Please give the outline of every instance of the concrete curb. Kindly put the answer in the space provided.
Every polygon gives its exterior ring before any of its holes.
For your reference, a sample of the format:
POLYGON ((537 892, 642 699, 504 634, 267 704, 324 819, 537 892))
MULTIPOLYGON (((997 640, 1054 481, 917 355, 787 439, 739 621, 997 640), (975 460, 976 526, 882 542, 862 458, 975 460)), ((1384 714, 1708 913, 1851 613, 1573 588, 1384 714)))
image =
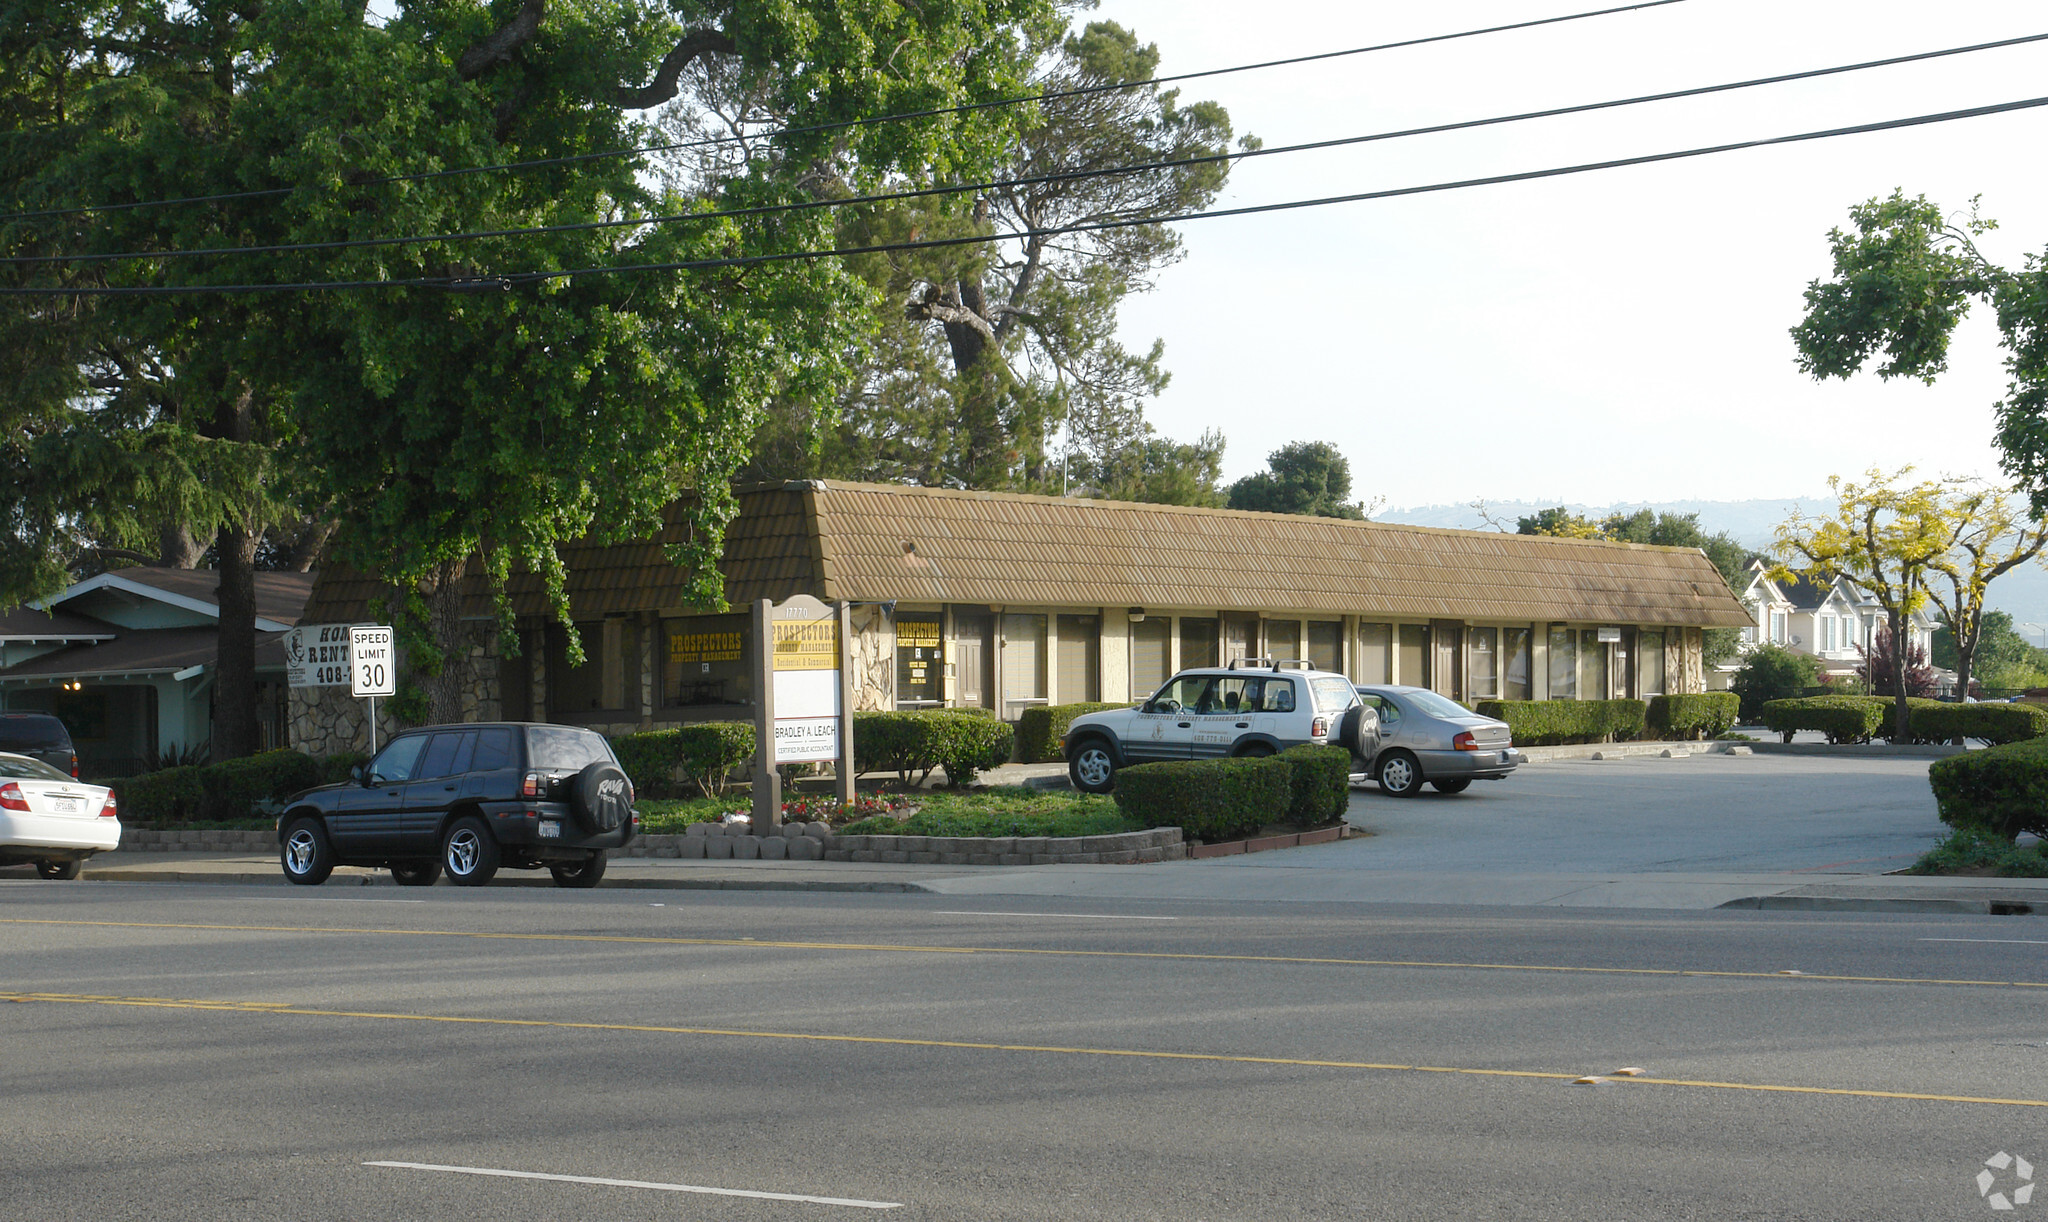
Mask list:
POLYGON ((1718 909, 1739 909, 1791 911, 1880 912, 2017 916, 2048 915, 2048 902, 2033 900, 1986 899, 1848 898, 1785 895, 1765 895, 1734 900, 1718 905, 1718 909))
POLYGON ((1969 748, 1950 744, 1912 744, 1896 746, 1878 743, 1837 745, 1822 743, 1791 743, 1758 741, 1750 745, 1755 753, 1803 756, 1823 756, 1841 758, 1941 758, 1964 753, 1969 748))

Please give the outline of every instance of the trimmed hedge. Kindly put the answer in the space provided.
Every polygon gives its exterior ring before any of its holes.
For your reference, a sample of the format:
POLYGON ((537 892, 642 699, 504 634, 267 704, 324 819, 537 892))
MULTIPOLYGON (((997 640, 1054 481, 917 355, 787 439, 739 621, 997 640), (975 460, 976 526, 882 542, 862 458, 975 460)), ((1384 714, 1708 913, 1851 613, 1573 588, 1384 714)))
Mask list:
POLYGON ((2010 841, 2023 831, 2048 838, 2048 739, 2033 739, 1942 758, 1930 765, 1929 777, 1942 821, 1954 827, 1981 827, 2010 841))
POLYGON ((1028 708, 1022 714, 1016 728, 1017 752, 1021 762, 1029 763, 1057 761, 1061 759, 1060 740, 1075 719, 1088 713, 1130 707, 1126 704, 1094 702, 1083 702, 1064 705, 1028 708))
POLYGON ((1535 701, 1480 701, 1474 706, 1477 714, 1507 722, 1513 741, 1519 745, 1553 745, 1627 740, 1642 737, 1648 705, 1639 699, 1589 700, 1555 700, 1535 701))
POLYGON ((1825 733, 1830 743, 1841 744, 1866 742, 1889 723, 1892 702, 1886 698, 1839 696, 1821 696, 1766 701, 1761 708, 1761 720, 1765 727, 1781 735, 1783 741, 1789 743, 1798 730, 1813 730, 1825 733))
POLYGON ((1348 748, 1302 744, 1281 752, 1277 758, 1289 764, 1291 771, 1291 798, 1288 814, 1295 821, 1307 826, 1314 826, 1341 819, 1348 809, 1350 798, 1350 774, 1353 758, 1348 748))
POLYGON ((1292 808, 1294 764, 1278 756, 1266 757, 1173 761, 1138 765, 1118 770, 1114 798, 1123 813, 1148 827, 1178 826, 1188 838, 1211 842, 1244 837, 1286 814, 1292 808))
POLYGON ((854 717, 855 772, 894 771, 904 783, 922 784, 934 769, 944 767, 950 784, 969 785, 979 772, 1010 761, 1015 743, 1015 730, 985 710, 977 709, 859 713, 854 717))
POLYGON ((1649 700, 1646 713, 1646 725, 1655 738, 1677 740, 1713 739, 1733 728, 1738 716, 1740 697, 1732 692, 1705 693, 1657 696, 1649 700))
POLYGON ((1997 745, 2019 742, 2048 735, 2048 708, 2022 704, 1941 704, 1931 708, 1914 707, 1910 723, 1915 740, 1926 742, 1946 742, 1956 739, 1978 739, 1997 745))
POLYGON ((215 764, 174 767, 136 777, 112 780, 107 784, 116 794, 120 816, 125 822, 159 824, 239 820, 266 815, 293 794, 326 782, 324 762, 292 750, 277 750, 215 764))
POLYGON ((684 724, 675 728, 620 736, 610 740, 614 752, 641 796, 663 798, 683 796, 680 781, 685 781, 704 797, 722 796, 728 789, 731 769, 751 764, 755 750, 755 730, 751 722, 721 721, 684 724))

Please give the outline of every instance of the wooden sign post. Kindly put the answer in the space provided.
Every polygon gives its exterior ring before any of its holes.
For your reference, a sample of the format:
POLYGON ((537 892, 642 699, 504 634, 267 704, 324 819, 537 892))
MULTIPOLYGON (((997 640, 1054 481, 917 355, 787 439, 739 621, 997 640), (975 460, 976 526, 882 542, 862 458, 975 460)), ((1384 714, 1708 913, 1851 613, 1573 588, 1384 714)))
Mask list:
POLYGON ((838 795, 843 803, 850 803, 854 792, 851 671, 848 661, 851 637, 850 612, 847 604, 828 605, 810 596, 798 595, 779 604, 760 599, 755 605, 756 753, 751 821, 756 834, 766 834, 781 825, 782 793, 777 763, 835 761, 838 795))

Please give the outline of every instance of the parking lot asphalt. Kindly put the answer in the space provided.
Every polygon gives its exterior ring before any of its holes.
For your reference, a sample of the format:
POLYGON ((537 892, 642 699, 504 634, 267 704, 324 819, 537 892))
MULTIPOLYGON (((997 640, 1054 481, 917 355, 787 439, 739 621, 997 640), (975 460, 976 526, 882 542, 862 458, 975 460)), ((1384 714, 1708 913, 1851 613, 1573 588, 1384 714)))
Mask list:
MULTIPOLYGON (((1944 835, 1926 780, 1927 759, 1709 755, 1532 762, 1504 781, 1479 783, 1463 794, 1390 798, 1368 784, 1354 790, 1348 820, 1359 835, 1333 843, 1215 859, 1136 866, 971 867, 905 864, 617 858, 603 885, 624 888, 922 892, 958 895, 1332 903, 1462 904, 1671 909, 1758 907, 1817 910, 2048 913, 2048 880, 1921 877, 1887 874, 1909 864, 1944 835)), ((88 862, 87 882, 284 884, 275 859, 255 854, 116 853, 88 862)), ((342 869, 326 886, 392 885, 382 871, 342 869)), ((505 871, 493 886, 550 886, 545 873, 505 871)), ((0 869, 0 878, 35 882, 27 868, 0 869)))

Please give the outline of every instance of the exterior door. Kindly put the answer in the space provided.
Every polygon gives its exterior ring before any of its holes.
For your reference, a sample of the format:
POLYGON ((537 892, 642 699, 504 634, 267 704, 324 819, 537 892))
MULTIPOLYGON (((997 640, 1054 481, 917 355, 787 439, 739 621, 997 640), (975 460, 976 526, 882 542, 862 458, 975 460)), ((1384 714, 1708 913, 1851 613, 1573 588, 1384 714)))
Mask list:
POLYGON ((1222 655, 1221 664, 1227 665, 1231 661, 1255 656, 1259 637, 1257 620, 1256 616, 1227 615, 1222 618, 1222 655))
POLYGON ((985 610, 971 611, 957 610, 953 613, 956 692, 955 707, 991 708, 993 695, 992 670, 994 655, 994 617, 985 610))
POLYGON ((1093 615, 1058 615, 1056 622, 1057 647, 1055 699, 1061 704, 1099 701, 1100 618, 1093 615))
POLYGON ((1462 652, 1463 624, 1457 621, 1434 621, 1430 626, 1430 637, 1434 655, 1431 673, 1433 690, 1454 700, 1463 700, 1465 695, 1462 652))

